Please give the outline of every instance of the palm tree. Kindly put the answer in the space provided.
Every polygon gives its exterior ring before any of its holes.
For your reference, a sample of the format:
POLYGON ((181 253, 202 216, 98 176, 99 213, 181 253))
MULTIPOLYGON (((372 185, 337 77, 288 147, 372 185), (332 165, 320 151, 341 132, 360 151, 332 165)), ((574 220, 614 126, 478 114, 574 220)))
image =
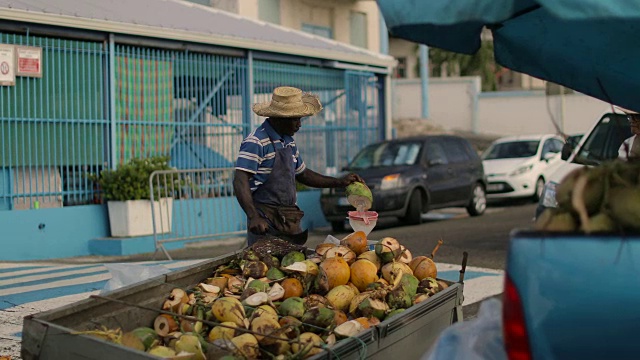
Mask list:
POLYGON ((497 87, 496 72, 501 68, 494 61, 493 41, 482 41, 480 49, 473 55, 467 55, 448 51, 436 48, 429 48, 429 59, 431 66, 430 76, 439 77, 443 75, 454 76, 481 76, 482 91, 495 91, 497 87))

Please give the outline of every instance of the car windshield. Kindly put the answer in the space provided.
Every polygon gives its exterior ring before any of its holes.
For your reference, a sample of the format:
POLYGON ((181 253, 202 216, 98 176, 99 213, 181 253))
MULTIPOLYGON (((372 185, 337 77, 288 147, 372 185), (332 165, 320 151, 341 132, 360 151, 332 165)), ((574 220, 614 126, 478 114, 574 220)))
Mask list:
POLYGON ((386 142, 368 146, 359 152, 351 163, 349 168, 354 169, 365 169, 375 167, 382 167, 404 165, 412 165, 416 163, 422 146, 422 142, 386 142))
POLYGON ((483 155, 484 160, 502 159, 531 157, 536 155, 540 141, 536 140, 531 140, 529 141, 522 141, 502 142, 493 144, 483 155))
POLYGON ((604 117, 591 132, 575 156, 574 162, 587 165, 597 165, 604 161, 611 160, 618 157, 618 151, 624 140, 632 135, 628 122, 625 115, 613 114, 604 117))

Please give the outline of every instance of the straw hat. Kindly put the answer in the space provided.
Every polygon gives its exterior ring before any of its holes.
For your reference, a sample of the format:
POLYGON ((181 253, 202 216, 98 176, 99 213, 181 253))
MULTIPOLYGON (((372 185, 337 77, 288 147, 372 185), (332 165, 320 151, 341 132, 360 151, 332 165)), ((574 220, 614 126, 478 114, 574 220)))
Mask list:
POLYGON ((252 108, 257 115, 265 117, 292 118, 297 118, 310 116, 316 114, 322 110, 322 106, 317 96, 309 93, 304 93, 297 87, 278 87, 273 90, 272 99, 270 102, 260 103, 254 104, 252 108))

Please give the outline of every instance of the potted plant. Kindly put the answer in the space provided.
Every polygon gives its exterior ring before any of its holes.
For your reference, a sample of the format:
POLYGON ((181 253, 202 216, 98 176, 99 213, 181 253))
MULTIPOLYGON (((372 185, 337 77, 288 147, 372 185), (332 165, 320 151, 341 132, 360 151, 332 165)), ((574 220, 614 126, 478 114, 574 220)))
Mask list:
MULTIPOLYGON (((107 202, 111 234, 112 237, 126 237, 150 235, 154 233, 149 178, 154 171, 172 169, 169 165, 169 157, 163 156, 157 156, 146 158, 135 158, 115 169, 105 169, 98 175, 89 175, 91 179, 97 182, 103 193, 103 197, 107 202)), ((173 199, 163 187, 154 187, 154 211, 156 215, 156 233, 166 233, 171 231, 173 199)))

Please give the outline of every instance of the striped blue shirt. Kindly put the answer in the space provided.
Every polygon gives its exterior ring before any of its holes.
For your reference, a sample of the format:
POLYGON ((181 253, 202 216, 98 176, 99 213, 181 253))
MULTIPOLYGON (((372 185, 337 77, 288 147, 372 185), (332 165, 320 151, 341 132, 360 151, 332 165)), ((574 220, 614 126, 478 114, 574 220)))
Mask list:
POLYGON ((253 131, 241 144, 240 149, 236 163, 235 169, 248 172, 253 174, 250 183, 251 191, 255 191, 258 187, 266 181, 272 170, 275 160, 275 149, 284 146, 291 147, 294 154, 293 160, 296 175, 302 173, 306 167, 299 152, 294 140, 291 136, 278 134, 265 119, 262 125, 253 131), (276 146, 271 142, 270 137, 274 140, 276 146))

